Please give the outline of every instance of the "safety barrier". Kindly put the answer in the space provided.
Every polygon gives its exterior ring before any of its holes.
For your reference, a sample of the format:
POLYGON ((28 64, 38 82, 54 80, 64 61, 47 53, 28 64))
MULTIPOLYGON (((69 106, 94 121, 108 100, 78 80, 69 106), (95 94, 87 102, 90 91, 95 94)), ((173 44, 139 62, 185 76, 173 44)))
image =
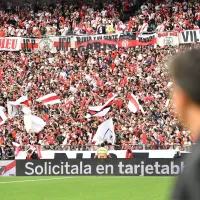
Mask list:
MULTIPOLYGON (((67 151, 93 151, 97 150, 99 146, 98 145, 90 144, 86 144, 82 145, 78 144, 65 145, 61 144, 59 145, 41 145, 40 147, 42 151, 50 150, 67 151)), ((149 144, 145 145, 139 144, 132 145, 134 144, 129 144, 129 147, 133 150, 172 150, 177 148, 178 147, 181 151, 185 151, 190 152, 192 147, 193 146, 189 144, 185 145, 174 144, 172 145, 165 145, 161 144, 153 145, 149 144)), ((109 150, 120 150, 124 149, 123 145, 106 145, 106 148, 109 150)), ((29 149, 29 146, 24 145, 23 148, 24 152, 25 151, 29 149)))

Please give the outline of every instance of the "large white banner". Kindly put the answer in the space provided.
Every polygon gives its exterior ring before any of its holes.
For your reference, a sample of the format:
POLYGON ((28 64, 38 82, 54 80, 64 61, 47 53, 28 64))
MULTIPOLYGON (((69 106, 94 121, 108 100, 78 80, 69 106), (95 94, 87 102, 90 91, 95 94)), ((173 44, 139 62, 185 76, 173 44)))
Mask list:
POLYGON ((34 53, 45 52, 49 52, 54 53, 62 51, 69 51, 71 47, 71 36, 68 36, 64 37, 56 37, 38 38, 21 38, 21 49, 27 53, 34 53))
POLYGON ((162 47, 167 46, 165 45, 169 45, 174 46, 179 45, 179 37, 178 32, 172 31, 174 32, 167 32, 157 33, 157 45, 161 46, 162 47))
POLYGON ((200 30, 186 30, 181 32, 180 32, 179 36, 179 40, 180 44, 195 43, 199 43, 200 41, 200 30))
POLYGON ((0 37, 0 51, 19 51, 21 48, 21 38, 19 37, 0 37))

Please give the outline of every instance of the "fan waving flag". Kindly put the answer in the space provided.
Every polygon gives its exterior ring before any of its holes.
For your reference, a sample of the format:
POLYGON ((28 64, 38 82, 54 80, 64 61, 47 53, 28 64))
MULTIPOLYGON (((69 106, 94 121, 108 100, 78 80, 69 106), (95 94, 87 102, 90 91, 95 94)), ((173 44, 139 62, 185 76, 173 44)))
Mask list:
POLYGON ((95 144, 100 144, 106 141, 109 143, 113 144, 115 143, 115 139, 114 126, 112 118, 109 119, 105 121, 100 125, 98 127, 96 134, 94 136, 93 141, 97 143, 95 144))
POLYGON ((111 108, 109 107, 107 108, 105 108, 101 111, 97 112, 93 111, 88 111, 90 112, 86 115, 86 119, 87 117, 88 119, 92 117, 103 117, 109 112, 111 108))
POLYGON ((87 107, 89 108, 89 110, 93 111, 97 111, 97 112, 101 111, 105 108, 109 106, 111 106, 111 103, 112 105, 114 98, 115 100, 115 95, 112 96, 112 97, 108 99, 104 105, 100 106, 91 106, 87 107))
POLYGON ((90 106, 88 107, 89 111, 87 112, 90 112, 86 115, 86 119, 87 117, 88 119, 92 117, 103 117, 110 111, 111 107, 111 105, 112 105, 115 98, 115 95, 113 93, 109 93, 108 96, 109 99, 105 102, 107 103, 103 103, 105 104, 101 106, 90 106))
POLYGON ((50 104, 50 105, 54 104, 61 103, 61 102, 58 95, 54 93, 52 93, 41 97, 36 100, 36 101, 44 103, 46 105, 50 104))
POLYGON ((128 107, 131 112, 135 113, 139 111, 140 109, 140 105, 135 95, 131 94, 129 94, 127 98, 129 100, 128 107))

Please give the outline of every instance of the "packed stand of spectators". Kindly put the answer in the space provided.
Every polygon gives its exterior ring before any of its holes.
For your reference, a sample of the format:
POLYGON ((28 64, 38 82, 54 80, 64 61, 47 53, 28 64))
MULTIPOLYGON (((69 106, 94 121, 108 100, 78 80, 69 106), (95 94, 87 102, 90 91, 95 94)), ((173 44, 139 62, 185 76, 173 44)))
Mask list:
MULTIPOLYGON (((80 55, 75 50, 70 52, 29 54, 22 52, 0 52, 0 106, 6 107, 7 100, 14 101, 26 93, 31 101, 31 108, 34 114, 44 119, 47 123, 43 131, 38 134, 28 134, 25 130, 22 115, 16 119, 9 119, 4 125, 0 126, 0 145, 12 155, 14 148, 11 142, 18 142, 25 151, 33 144, 40 142, 42 149, 68 149, 72 150, 83 149, 94 149, 92 139, 99 125, 106 119, 112 117, 114 121, 116 137, 116 143, 113 149, 123 149, 124 143, 129 143, 133 149, 143 149, 142 137, 145 132, 148 140, 145 149, 173 149, 178 146, 182 149, 189 149, 195 139, 191 133, 181 126, 171 104, 165 105, 170 98, 171 82, 167 69, 167 62, 175 53, 184 51, 186 47, 167 47, 154 49, 150 47, 124 49, 92 50, 82 52, 84 59, 80 59, 80 55), (86 119, 88 107, 103 104, 111 92, 117 95, 118 104, 113 104, 110 112, 103 118, 86 119), (45 106, 36 102, 36 98, 53 92, 57 93, 61 98, 62 103, 50 106, 45 106), (129 112, 127 96, 130 92, 135 94, 144 110, 144 115, 141 111, 135 114, 129 112), (74 99, 72 104, 67 103, 70 99, 74 99)), ((5 11, 2 3, 0 13, 0 33, 9 36, 21 36, 38 37, 51 34, 62 35, 72 34, 113 33, 137 31, 146 23, 144 31, 157 31, 174 30, 178 27, 182 30, 195 28, 199 24, 198 15, 199 4, 189 2, 185 6, 184 2, 164 3, 165 1, 157 0, 152 3, 149 1, 137 10, 136 1, 130 2, 129 10, 124 10, 127 2, 108 1, 103 5, 94 1, 86 3, 81 2, 68 6, 59 2, 55 5, 38 5, 34 6, 27 2, 21 7, 7 2, 5 11), (162 25, 163 29, 159 29, 162 25)))
POLYGON ((58 1, 55 5, 53 4, 48 5, 47 3, 33 5, 27 2, 22 6, 17 3, 12 3, 8 0, 5 4, 0 4, 0 36, 14 36, 37 37, 55 35, 65 36, 69 34, 102 34, 123 33, 127 34, 133 32, 160 32, 173 30, 178 31, 192 29, 199 29, 200 25, 200 4, 194 0, 193 1, 179 0, 175 1, 171 0, 148 0, 140 6, 141 1, 133 0, 108 0, 103 2, 98 0, 82 1, 76 1, 69 5, 65 2, 58 1))
POLYGON ((170 47, 154 49, 150 47, 148 48, 128 49, 92 51, 84 51, 85 60, 81 60, 76 51, 53 54, 49 53, 37 54, 29 54, 9 52, 1 52, 0 59, 0 65, 2 69, 1 77, 0 81, 1 85, 0 92, 0 106, 6 106, 7 101, 15 100, 27 93, 31 103, 31 108, 34 114, 44 119, 47 123, 44 129, 38 134, 31 133, 31 134, 26 133, 22 116, 13 119, 9 119, 5 124, 0 127, 0 145, 11 146, 13 141, 19 143, 25 150, 31 144, 40 142, 43 149, 68 149, 72 150, 83 149, 92 149, 93 145, 92 139, 99 125, 105 120, 112 117, 114 122, 116 137, 116 144, 115 149, 123 149, 123 145, 128 142, 134 149, 143 149, 142 139, 143 133, 147 133, 147 140, 146 149, 172 149, 179 146, 183 149, 191 146, 193 139, 192 134, 184 129, 179 122, 176 115, 173 110, 173 104, 166 105, 167 101, 170 97, 170 91, 172 87, 171 81, 168 73, 166 61, 177 52, 185 51, 186 47, 170 47), (121 103, 112 104, 112 110, 104 117, 96 117, 89 119, 85 117, 88 111, 88 106, 102 105, 108 98, 110 92, 117 95, 117 100, 121 103), (57 93, 60 97, 63 103, 47 106, 35 101, 39 97, 53 92, 57 93), (144 111, 133 114, 127 107, 128 103, 127 96, 130 92, 136 95, 144 111), (22 60, 29 60, 26 64, 22 60), (68 103, 71 98, 72 103, 68 103), (126 83, 122 82, 125 80, 126 76, 126 83))

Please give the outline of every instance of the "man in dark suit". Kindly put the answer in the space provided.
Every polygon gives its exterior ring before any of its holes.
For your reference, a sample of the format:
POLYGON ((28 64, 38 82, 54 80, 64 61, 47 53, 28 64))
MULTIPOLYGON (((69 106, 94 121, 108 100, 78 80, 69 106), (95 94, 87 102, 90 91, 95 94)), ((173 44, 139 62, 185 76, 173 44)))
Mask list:
MULTIPOLYGON (((182 121, 193 133, 197 134, 197 138, 200 138, 200 49, 194 49, 179 55, 171 62, 170 67, 171 71, 174 81, 174 91, 173 97, 174 103, 182 121)), ((198 139, 191 153, 187 158, 185 162, 185 167, 176 184, 173 194, 172 199, 175 200, 200 200, 200 139, 198 139)))

